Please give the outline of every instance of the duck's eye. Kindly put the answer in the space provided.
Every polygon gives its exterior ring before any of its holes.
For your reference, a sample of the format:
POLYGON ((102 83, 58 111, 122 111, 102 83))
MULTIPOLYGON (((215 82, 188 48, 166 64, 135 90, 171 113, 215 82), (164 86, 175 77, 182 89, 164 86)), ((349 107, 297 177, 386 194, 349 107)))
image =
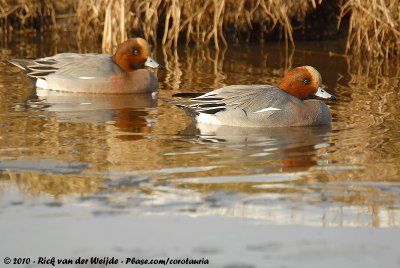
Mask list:
POLYGON ((139 55, 140 53, 139 49, 134 49, 132 52, 133 55, 139 55))
POLYGON ((303 83, 306 84, 310 84, 310 80, 306 78, 304 80, 303 78, 303 83))

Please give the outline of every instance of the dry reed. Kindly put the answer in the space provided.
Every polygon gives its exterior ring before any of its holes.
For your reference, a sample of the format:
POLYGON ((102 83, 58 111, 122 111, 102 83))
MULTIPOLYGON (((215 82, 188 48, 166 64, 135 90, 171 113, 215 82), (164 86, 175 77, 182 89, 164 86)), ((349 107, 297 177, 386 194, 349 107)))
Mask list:
POLYGON ((400 6, 398 0, 348 0, 346 1, 340 0, 340 9, 339 22, 350 12, 350 16, 346 51, 359 55, 366 54, 373 57, 383 57, 388 58, 390 54, 400 56, 400 6))
MULTIPOLYGON (((62 3, 54 0, 0 0, 0 34, 9 32, 13 30, 8 19, 12 17, 17 19, 22 27, 29 27, 33 19, 40 19, 42 29, 46 23, 57 28, 60 19, 73 15, 78 40, 90 38, 98 39, 102 37, 102 47, 104 52, 112 52, 118 43, 133 35, 141 35, 155 44, 157 40, 161 40, 162 45, 166 47, 177 46, 180 40, 198 45, 208 45, 212 43, 217 49, 227 45, 227 35, 232 39, 236 34, 244 33, 248 35, 257 28, 260 32, 258 37, 264 40, 264 34, 279 29, 286 42, 294 46, 292 20, 301 21, 323 1, 317 0, 298 1, 294 0, 135 0, 83 0, 77 1, 68 0, 62 3)), ((337 0, 340 10, 338 24, 343 20, 349 20, 347 51, 356 54, 366 53, 373 56, 386 57, 400 54, 400 7, 397 0, 337 0)))
POLYGON ((103 35, 103 41, 102 46, 104 50, 112 50, 128 33, 137 32, 143 34, 146 39, 156 43, 158 30, 162 29, 162 44, 168 47, 177 45, 180 38, 184 37, 187 44, 191 42, 200 45, 207 45, 211 43, 218 49, 221 42, 227 46, 227 42, 224 33, 232 29, 239 31, 251 31, 254 25, 258 23, 265 32, 270 32, 278 26, 282 27, 286 41, 294 45, 292 34, 291 17, 303 18, 309 9, 316 6, 315 0, 298 2, 293 0, 288 1, 280 0, 269 1, 225 0, 204 0, 198 1, 168 0, 164 1, 160 0, 147 1, 133 0, 116 0, 112 1, 102 0, 90 0, 88 1, 81 1, 78 7, 77 18, 79 23, 78 30, 78 36, 87 36, 88 34, 103 35))
MULTIPOLYGON (((286 0, 276 0, 272 1, 262 0, 198 0, 153 0, 149 1, 133 0, 81 0, 75 8, 73 0, 65 3, 76 11, 77 33, 78 39, 102 37, 102 48, 106 51, 112 51, 118 43, 132 33, 144 35, 146 39, 150 40, 155 44, 158 38, 157 33, 162 32, 162 44, 168 47, 177 45, 180 38, 185 38, 186 43, 195 43, 199 45, 206 45, 213 43, 217 49, 221 43, 228 45, 224 34, 229 31, 250 32, 256 24, 265 32, 269 32, 277 27, 281 27, 285 40, 293 45, 291 18, 304 18, 307 12, 317 4, 315 0, 304 1, 286 0)), ((60 18, 60 14, 54 15, 57 8, 57 1, 46 0, 41 4, 34 0, 0 0, 0 18, 3 28, 3 32, 10 30, 7 24, 7 18, 11 15, 15 15, 23 26, 27 24, 27 20, 40 17, 43 21, 43 17, 50 14, 52 26, 56 26, 56 18, 60 18)))
POLYGON ((7 33, 13 31, 13 26, 8 23, 8 18, 14 16, 18 20, 20 25, 23 30, 26 25, 32 24, 34 19, 39 19, 41 27, 40 30, 43 31, 45 23, 44 20, 46 18, 50 18, 52 27, 57 27, 56 14, 56 9, 57 1, 44 1, 40 5, 37 0, 0 0, 0 33, 7 33))

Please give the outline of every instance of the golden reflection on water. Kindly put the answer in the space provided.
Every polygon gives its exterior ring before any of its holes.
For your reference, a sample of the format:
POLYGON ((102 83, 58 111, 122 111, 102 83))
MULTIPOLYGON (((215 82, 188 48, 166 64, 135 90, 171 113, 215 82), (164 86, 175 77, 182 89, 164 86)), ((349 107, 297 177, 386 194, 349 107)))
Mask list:
MULTIPOLYGON (((398 124, 399 112, 398 108, 400 67, 395 64, 357 61, 357 59, 338 56, 304 46, 297 46, 297 50, 286 52, 275 45, 251 45, 216 51, 212 49, 186 47, 176 50, 158 48, 154 57, 166 67, 157 73, 160 81, 159 97, 168 98, 179 92, 206 92, 212 89, 231 84, 246 84, 277 83, 286 71, 294 66, 309 64, 320 70, 327 88, 338 96, 338 102, 329 103, 335 121, 330 128, 254 129, 228 128, 205 129, 195 124, 180 110, 170 104, 147 95, 121 96, 72 95, 48 92, 42 96, 33 96, 30 81, 19 71, 3 62, 0 63, 0 159, 11 161, 20 159, 87 163, 89 166, 74 174, 54 174, 54 170, 22 170, 3 167, 2 180, 8 180, 22 192, 34 195, 49 194, 57 198, 74 194, 96 196, 108 189, 107 182, 134 177, 149 177, 149 181, 113 188, 118 194, 109 196, 111 202, 141 194, 155 204, 166 202, 166 214, 169 202, 198 202, 205 207, 191 207, 195 215, 212 214, 266 219, 283 218, 281 223, 292 222, 307 224, 342 225, 399 226, 399 196, 400 168, 398 124), (223 196, 216 200, 227 205, 216 208, 208 205, 208 198, 222 192, 239 194, 233 199, 223 196)), ((48 55, 64 49, 38 48, 33 44, 22 43, 17 49, 10 49, 8 54, 34 57, 48 55)), ((152 205, 147 204, 142 206, 144 214, 152 205)))
POLYGON ((10 181, 16 185, 20 191, 29 194, 27 195, 37 196, 44 193, 48 194, 56 198, 64 195, 73 194, 86 195, 95 193, 103 189, 102 183, 103 179, 92 176, 85 175, 53 174, 41 174, 33 172, 24 172, 16 173, 8 169, 6 173, 10 181))

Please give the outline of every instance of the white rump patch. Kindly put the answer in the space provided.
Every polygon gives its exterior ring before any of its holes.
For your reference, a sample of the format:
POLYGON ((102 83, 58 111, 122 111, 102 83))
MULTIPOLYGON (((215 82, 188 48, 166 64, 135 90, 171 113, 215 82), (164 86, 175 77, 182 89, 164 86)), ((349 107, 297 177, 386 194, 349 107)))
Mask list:
POLYGON ((77 77, 80 79, 92 79, 96 77, 80 76, 82 77, 77 77))
POLYGON ((36 86, 37 88, 48 89, 47 81, 44 79, 40 79, 40 78, 36 80, 36 86))
POLYGON ((199 123, 209 124, 220 125, 221 125, 221 123, 219 119, 214 115, 202 113, 200 113, 196 118, 199 123))
POLYGON ((270 111, 277 111, 282 109, 271 107, 267 107, 269 108, 266 108, 259 110, 253 113, 258 113, 270 111))

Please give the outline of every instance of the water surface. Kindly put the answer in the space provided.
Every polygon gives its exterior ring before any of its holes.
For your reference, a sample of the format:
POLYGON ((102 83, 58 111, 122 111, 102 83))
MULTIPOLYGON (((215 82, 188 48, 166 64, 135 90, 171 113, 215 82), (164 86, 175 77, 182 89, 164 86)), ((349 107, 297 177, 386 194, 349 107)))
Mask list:
MULTIPOLYGON (((156 48, 155 58, 167 68, 158 72, 160 83, 160 98, 169 98, 178 92, 206 92, 225 85, 271 83, 276 85, 287 70, 298 65, 311 65, 318 69, 328 90, 337 96, 337 102, 327 102, 333 115, 332 126, 318 127, 255 129, 201 126, 192 122, 183 111, 161 100, 145 95, 119 96, 74 95, 55 92, 35 92, 30 81, 22 72, 3 61, 0 62, 0 214, 13 215, 16 210, 25 222, 37 217, 66 217, 66 222, 82 215, 94 220, 101 215, 135 215, 139 217, 151 215, 167 219, 172 215, 244 219, 267 225, 398 227, 400 223, 400 141, 399 108, 400 68, 397 62, 381 62, 355 59, 341 55, 337 43, 299 43, 294 51, 286 52, 280 44, 255 44, 230 47, 226 50, 181 47, 177 50, 156 48)), ((78 51, 74 45, 54 46, 47 47, 40 42, 20 41, 2 46, 1 51, 8 57, 39 57, 65 51, 78 51)))

